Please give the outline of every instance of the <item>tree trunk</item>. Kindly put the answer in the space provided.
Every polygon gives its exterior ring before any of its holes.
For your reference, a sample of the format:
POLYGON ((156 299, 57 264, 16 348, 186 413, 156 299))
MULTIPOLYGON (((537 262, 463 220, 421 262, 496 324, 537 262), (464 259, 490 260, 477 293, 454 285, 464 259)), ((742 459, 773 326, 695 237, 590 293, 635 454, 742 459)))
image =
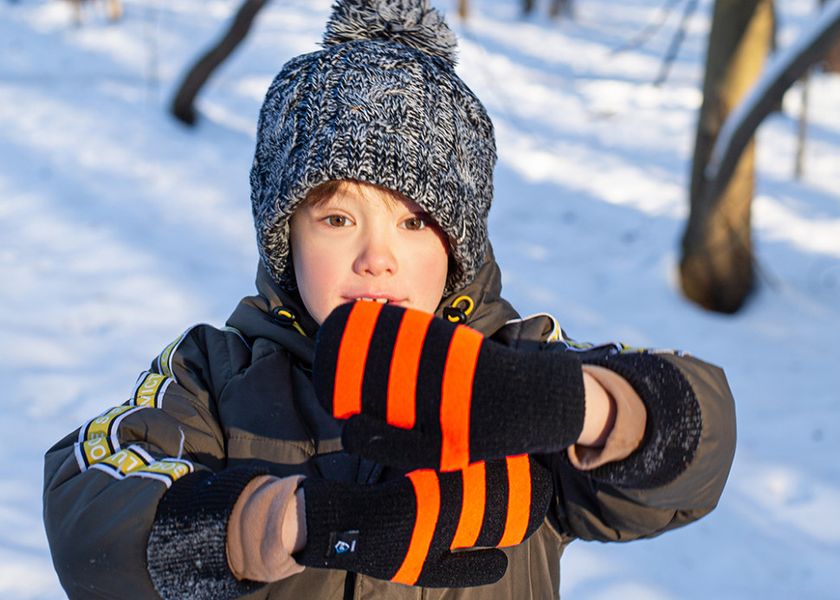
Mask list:
POLYGON ((461 20, 466 21, 468 17, 469 13, 469 4, 468 0, 458 0, 458 14, 461 20))
POLYGON ((754 279, 750 216, 750 209, 754 186, 754 141, 750 142, 738 161, 734 174, 719 198, 709 198, 706 193, 705 169, 720 128, 727 116, 740 102, 760 75, 771 44, 773 28, 773 0, 716 0, 708 47, 702 106, 699 119, 693 160, 690 193, 690 215, 682 243, 680 270, 682 290, 687 297, 707 309, 727 313, 736 312, 743 304, 753 287, 754 279))
POLYGON ((840 43, 838 43, 829 51, 824 64, 824 70, 827 72, 840 74, 840 43))
POLYGON ((121 0, 108 0, 106 9, 109 21, 115 22, 121 19, 123 15, 123 9, 122 5, 121 0))
MULTIPOLYGON (((823 69, 827 72, 840 74, 840 41, 837 41, 828 53, 823 64, 823 69)), ((827 0, 821 0, 821 6, 826 4, 827 0)))
POLYGON ((794 178, 800 181, 804 173, 805 153, 805 148, 807 137, 808 114, 810 79, 810 71, 801 78, 801 106, 797 129, 797 141, 795 157, 794 178))
POLYGON ((529 14, 533 11, 535 3, 534 0, 523 0, 523 14, 529 14))
POLYGON ((564 15, 568 17, 572 17, 573 5, 572 0, 552 0, 549 9, 549 16, 552 18, 556 18, 564 15))
POLYGON ((268 0, 244 0, 227 31, 221 39, 202 56, 188 72, 184 78, 172 102, 171 109, 174 116, 186 124, 193 125, 196 120, 196 114, 194 108, 194 101, 203 86, 213 73, 229 56, 233 52, 248 33, 258 12, 267 4, 268 0))

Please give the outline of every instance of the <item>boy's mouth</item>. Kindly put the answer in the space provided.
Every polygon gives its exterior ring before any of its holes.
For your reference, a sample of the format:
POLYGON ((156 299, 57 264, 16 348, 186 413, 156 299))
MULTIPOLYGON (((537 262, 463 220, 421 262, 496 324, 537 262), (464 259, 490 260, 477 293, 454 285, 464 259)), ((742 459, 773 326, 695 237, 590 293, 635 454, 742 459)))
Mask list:
POLYGON ((401 304, 405 299, 399 299, 385 295, 357 296, 353 295, 351 296, 345 296, 346 300, 351 302, 353 301, 376 302, 382 304, 401 304))

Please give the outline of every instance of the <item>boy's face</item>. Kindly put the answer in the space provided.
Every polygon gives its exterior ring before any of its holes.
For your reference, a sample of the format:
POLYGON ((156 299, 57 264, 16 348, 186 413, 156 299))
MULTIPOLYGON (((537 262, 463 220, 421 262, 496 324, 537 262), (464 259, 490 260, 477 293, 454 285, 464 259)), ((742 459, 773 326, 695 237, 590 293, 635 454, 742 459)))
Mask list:
POLYGON ((291 253, 299 292, 308 311, 319 324, 339 305, 362 298, 367 298, 434 313, 442 297, 448 274, 448 250, 444 234, 418 205, 406 199, 400 199, 380 188, 362 183, 342 182, 336 192, 323 201, 314 203, 306 202, 295 211, 290 222, 291 253))

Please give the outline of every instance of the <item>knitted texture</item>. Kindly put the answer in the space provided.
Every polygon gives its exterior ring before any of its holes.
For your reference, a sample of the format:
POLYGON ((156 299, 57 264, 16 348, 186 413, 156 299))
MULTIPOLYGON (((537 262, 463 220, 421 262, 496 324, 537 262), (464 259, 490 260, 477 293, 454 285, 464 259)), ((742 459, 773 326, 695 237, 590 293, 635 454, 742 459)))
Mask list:
POLYGON ((312 187, 331 180, 350 179, 380 185, 405 195, 430 214, 448 237, 453 263, 447 282, 446 294, 472 281, 486 254, 487 217, 493 194, 492 172, 497 158, 492 124, 482 104, 454 71, 455 37, 440 15, 423 0, 340 0, 336 4, 324 38, 323 50, 296 57, 284 66, 269 88, 259 116, 256 149, 250 177, 252 206, 261 259, 274 279, 287 290, 296 286, 289 258, 289 218, 312 187))
POLYGON ((215 600, 238 598, 259 588, 264 584, 236 580, 228 566, 226 547, 227 525, 230 514, 239 495, 251 479, 266 472, 262 470, 236 468, 215 474, 205 471, 193 473, 178 480, 160 501, 147 546, 147 568, 156 590, 163 600, 185 598, 215 600))
POLYGON ((581 357, 584 362, 605 367, 624 377, 637 392, 647 408, 648 419, 644 440, 638 449, 623 460, 606 464, 591 471, 591 477, 619 486, 639 488, 650 488, 666 485, 683 473, 694 458, 702 433, 702 417, 699 403, 690 384, 676 366, 654 353, 644 352, 613 352, 598 356, 581 357))
POLYGON ((527 455, 477 463, 462 471, 439 473, 429 469, 414 471, 399 479, 372 486, 359 485, 308 478, 302 484, 306 505, 307 545, 295 558, 299 563, 312 567, 348 570, 399 583, 429 587, 467 587, 495 583, 505 574, 507 563, 506 555, 495 548, 517 545, 538 529, 544 518, 552 495, 551 474, 527 455), (477 547, 484 549, 458 551, 477 547))
POLYGON ((581 364, 575 355, 510 349, 482 337, 478 332, 419 311, 364 301, 340 306, 325 321, 318 333, 313 375, 316 392, 323 406, 338 419, 347 419, 342 438, 346 449, 381 463, 411 468, 434 468, 446 471, 463 468, 472 462, 516 454, 560 451, 576 441, 583 426, 584 398, 581 364))
POLYGON ((355 40, 372 40, 393 41, 422 51, 432 56, 437 56, 446 60, 454 65, 456 61, 456 50, 457 42, 453 32, 449 29, 439 12, 429 7, 428 3, 415 0, 396 0, 373 2, 366 0, 346 0, 335 4, 324 35, 323 46, 327 47, 355 40))

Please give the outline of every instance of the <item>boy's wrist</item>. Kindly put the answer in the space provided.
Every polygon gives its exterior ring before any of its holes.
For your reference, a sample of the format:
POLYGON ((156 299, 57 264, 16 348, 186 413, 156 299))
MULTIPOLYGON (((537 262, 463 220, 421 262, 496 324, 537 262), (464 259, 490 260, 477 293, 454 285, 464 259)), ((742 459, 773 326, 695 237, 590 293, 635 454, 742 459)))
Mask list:
MULTIPOLYGON (((609 369, 593 365, 584 365, 585 381, 590 376, 610 399, 613 413, 610 426, 602 431, 604 441, 596 440, 596 444, 586 444, 580 440, 568 449, 569 460, 577 469, 589 471, 610 462, 618 461, 626 458, 640 447, 643 440, 647 424, 647 410, 640 397, 626 379, 609 369)), ((586 412, 590 412, 590 397, 586 399, 586 412)))
POLYGON ((295 544, 305 545, 305 521, 297 522, 303 510, 303 502, 298 502, 299 485, 304 478, 300 475, 282 478, 266 475, 254 479, 244 488, 233 509, 228 525, 226 549, 229 567, 237 579, 265 582, 277 581, 300 572, 304 569, 290 555, 298 549, 295 544))
POLYGON ((583 373, 584 395, 584 415, 583 426, 576 443, 582 445, 590 447, 603 447, 615 423, 616 409, 615 400, 598 379, 590 370, 587 365, 582 366, 583 373))
POLYGON ((281 538, 283 546, 290 555, 300 551, 305 547, 307 538, 306 525, 305 496, 303 488, 299 487, 291 497, 285 511, 281 533, 281 538))

